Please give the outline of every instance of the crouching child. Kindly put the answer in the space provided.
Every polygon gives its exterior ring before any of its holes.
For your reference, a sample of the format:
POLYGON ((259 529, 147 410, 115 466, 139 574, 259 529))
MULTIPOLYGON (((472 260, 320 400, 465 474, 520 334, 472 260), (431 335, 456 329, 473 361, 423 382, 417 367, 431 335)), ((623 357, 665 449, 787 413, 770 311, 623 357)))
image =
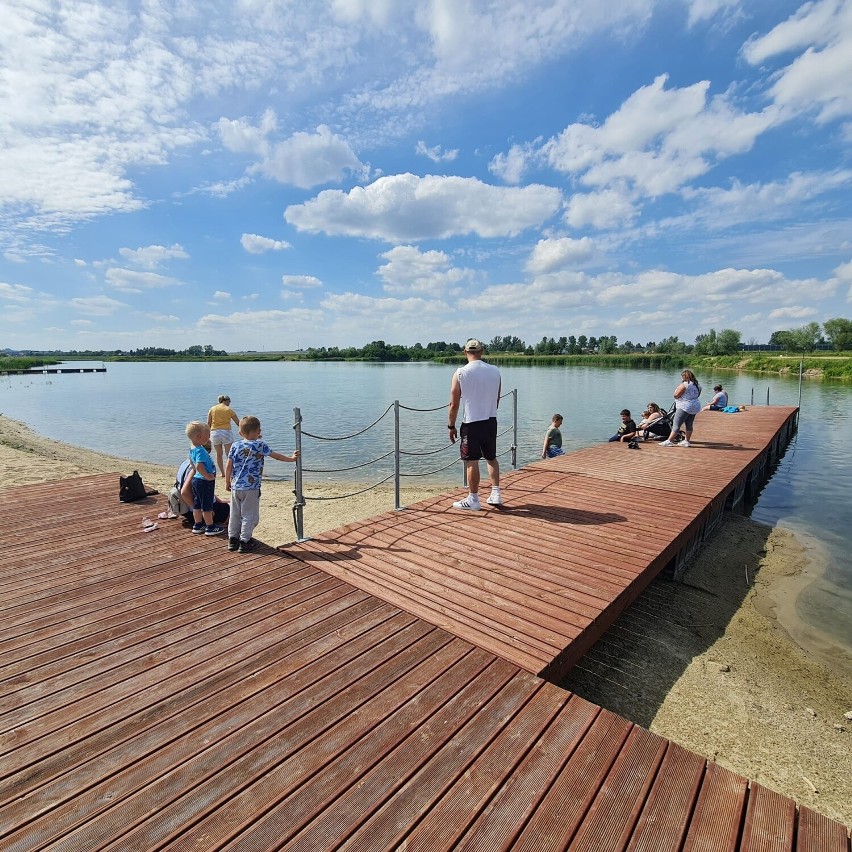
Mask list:
POLYGON ((294 462, 298 459, 298 450, 292 456, 274 451, 262 439, 260 420, 254 416, 244 416, 239 423, 239 438, 230 448, 225 470, 226 488, 230 493, 230 515, 228 527, 228 551, 250 552, 254 545, 252 534, 260 520, 259 505, 264 460, 268 456, 279 461, 294 462))

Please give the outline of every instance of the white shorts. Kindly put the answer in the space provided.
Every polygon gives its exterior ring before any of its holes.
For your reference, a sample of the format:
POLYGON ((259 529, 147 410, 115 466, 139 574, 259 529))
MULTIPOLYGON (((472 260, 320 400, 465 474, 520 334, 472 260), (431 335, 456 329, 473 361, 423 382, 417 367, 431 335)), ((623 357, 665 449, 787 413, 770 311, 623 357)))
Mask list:
POLYGON ((234 437, 231 429, 216 429, 211 431, 211 435, 210 438, 212 446, 230 445, 234 443, 234 437))

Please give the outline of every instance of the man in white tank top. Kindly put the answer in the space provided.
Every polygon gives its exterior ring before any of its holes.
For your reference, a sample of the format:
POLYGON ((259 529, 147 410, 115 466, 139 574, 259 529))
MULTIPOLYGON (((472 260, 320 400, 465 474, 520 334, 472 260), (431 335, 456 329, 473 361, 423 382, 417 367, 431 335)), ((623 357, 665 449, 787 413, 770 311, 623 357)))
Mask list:
POLYGON ((448 425, 450 439, 454 444, 460 436, 460 455, 466 467, 469 496, 452 504, 454 508, 478 511, 481 507, 478 490, 481 478, 479 460, 484 458, 488 468, 492 492, 486 502, 493 506, 499 506, 502 502, 499 484, 499 466, 496 455, 497 421, 496 417, 501 389, 501 377, 498 368, 481 360, 485 349, 478 339, 470 338, 465 345, 464 350, 468 363, 455 371, 451 384, 448 425), (460 432, 456 431, 456 421, 461 403, 463 406, 462 422, 460 432))

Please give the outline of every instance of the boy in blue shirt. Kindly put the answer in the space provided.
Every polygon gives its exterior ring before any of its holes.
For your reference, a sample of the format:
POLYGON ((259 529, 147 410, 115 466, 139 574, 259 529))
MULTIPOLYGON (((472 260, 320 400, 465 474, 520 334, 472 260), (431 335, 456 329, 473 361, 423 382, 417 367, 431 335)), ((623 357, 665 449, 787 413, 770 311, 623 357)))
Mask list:
POLYGON ((266 456, 282 461, 295 462, 299 455, 297 451, 291 456, 274 451, 262 440, 260 420, 254 416, 242 417, 239 424, 240 438, 231 446, 226 466, 226 489, 231 492, 231 505, 228 529, 229 541, 228 550, 246 553, 253 549, 252 533, 259 522, 259 504, 262 472, 266 456))
POLYGON ((198 421, 192 421, 186 425, 185 433, 191 444, 189 455, 189 462, 193 472, 191 483, 193 499, 193 522, 192 533, 212 536, 224 533, 224 527, 214 524, 213 515, 216 469, 211 457, 204 446, 210 439, 210 431, 207 425, 198 421))

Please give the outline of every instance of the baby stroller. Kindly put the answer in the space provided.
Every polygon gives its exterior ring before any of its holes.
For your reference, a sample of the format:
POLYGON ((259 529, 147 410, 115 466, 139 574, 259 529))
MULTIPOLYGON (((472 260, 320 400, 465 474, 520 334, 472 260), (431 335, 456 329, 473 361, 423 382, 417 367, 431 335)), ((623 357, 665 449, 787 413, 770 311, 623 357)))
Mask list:
MULTIPOLYGON (((671 433, 673 426, 673 420, 676 409, 676 405, 674 402, 671 407, 667 412, 663 412, 661 417, 649 424, 647 428, 643 427, 638 431, 643 440, 660 440, 668 438, 671 433)), ((685 438, 685 434, 681 431, 672 440, 675 444, 685 438)))

